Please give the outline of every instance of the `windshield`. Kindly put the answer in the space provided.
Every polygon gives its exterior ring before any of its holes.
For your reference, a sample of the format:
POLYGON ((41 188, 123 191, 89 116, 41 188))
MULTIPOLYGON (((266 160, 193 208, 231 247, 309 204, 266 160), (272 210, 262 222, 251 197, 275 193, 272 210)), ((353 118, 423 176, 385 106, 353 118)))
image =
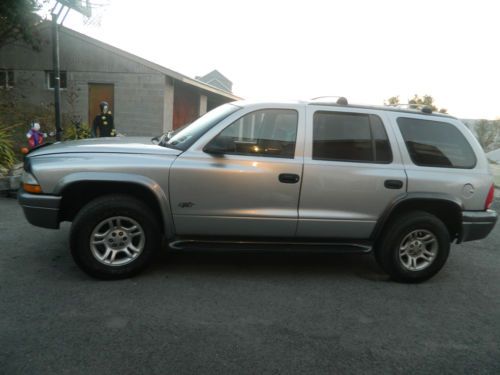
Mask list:
POLYGON ((164 139, 162 145, 176 148, 184 151, 200 138, 204 133, 231 114, 240 109, 238 106, 231 104, 225 104, 216 108, 199 118, 191 124, 180 131, 176 131, 174 135, 169 139, 164 139))

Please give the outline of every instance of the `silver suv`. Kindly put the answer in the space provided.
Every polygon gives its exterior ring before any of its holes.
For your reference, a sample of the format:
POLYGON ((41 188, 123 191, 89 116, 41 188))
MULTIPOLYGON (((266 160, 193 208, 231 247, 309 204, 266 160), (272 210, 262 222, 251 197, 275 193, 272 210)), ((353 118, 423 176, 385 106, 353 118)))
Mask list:
POLYGON ((201 247, 285 247, 350 252, 373 252, 380 266, 396 281, 417 282, 430 278, 442 268, 449 254, 450 243, 484 239, 495 225, 497 214, 490 209, 494 193, 493 180, 482 148, 466 126, 452 116, 412 110, 318 102, 250 102, 242 101, 220 106, 180 131, 160 138, 106 138, 57 143, 36 149, 26 156, 22 190, 18 199, 30 224, 57 229, 61 221, 71 221, 71 252, 77 264, 91 276, 109 279, 128 277, 143 269, 150 261, 164 239, 174 248, 201 247))

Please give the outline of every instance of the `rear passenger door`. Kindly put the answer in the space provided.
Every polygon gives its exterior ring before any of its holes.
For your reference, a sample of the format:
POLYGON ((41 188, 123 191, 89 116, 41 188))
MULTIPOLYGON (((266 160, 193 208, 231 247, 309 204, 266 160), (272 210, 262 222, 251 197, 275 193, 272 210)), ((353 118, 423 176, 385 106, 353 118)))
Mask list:
POLYGON ((379 217, 391 201, 406 191, 407 179, 392 129, 383 124, 387 122, 382 111, 374 111, 339 107, 311 105, 307 107, 306 114, 307 123, 303 178, 299 208, 299 220, 297 232, 298 237, 361 239, 369 239, 379 217))

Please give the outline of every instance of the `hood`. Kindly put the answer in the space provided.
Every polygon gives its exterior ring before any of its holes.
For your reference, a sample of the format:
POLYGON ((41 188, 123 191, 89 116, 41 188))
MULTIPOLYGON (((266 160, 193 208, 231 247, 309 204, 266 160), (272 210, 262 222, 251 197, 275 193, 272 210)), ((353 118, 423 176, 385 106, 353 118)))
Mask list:
POLYGON ((48 145, 43 145, 29 153, 30 158, 43 155, 70 153, 114 153, 137 154, 179 155, 182 151, 153 144, 150 137, 111 137, 109 138, 96 138, 70 141, 58 142, 48 145))

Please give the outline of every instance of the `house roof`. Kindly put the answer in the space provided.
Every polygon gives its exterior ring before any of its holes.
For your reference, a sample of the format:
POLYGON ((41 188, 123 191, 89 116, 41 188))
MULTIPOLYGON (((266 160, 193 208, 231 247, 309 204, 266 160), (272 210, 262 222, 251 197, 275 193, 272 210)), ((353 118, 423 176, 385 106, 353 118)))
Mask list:
POLYGON ((217 88, 221 89, 227 92, 232 92, 232 82, 226 77, 217 70, 214 70, 209 73, 203 76, 199 77, 200 76, 194 77, 198 80, 205 83, 217 88))
MULTIPOLYGON (((233 94, 204 83, 167 68, 143 58, 88 36, 60 25, 60 32, 65 33, 79 39, 116 54, 122 57, 143 65, 151 69, 155 70, 172 78, 187 84, 218 95, 234 100, 239 100, 241 98, 233 94)), ((48 27, 52 24, 49 22, 44 22, 41 27, 48 27)))

